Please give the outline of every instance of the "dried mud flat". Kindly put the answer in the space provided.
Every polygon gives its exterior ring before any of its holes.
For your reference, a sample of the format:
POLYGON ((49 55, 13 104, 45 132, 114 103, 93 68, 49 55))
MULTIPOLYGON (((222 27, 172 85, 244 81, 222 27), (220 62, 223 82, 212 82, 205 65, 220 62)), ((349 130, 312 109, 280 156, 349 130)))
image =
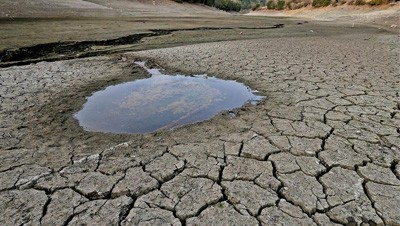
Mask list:
POLYGON ((298 28, 269 31, 265 38, 207 43, 113 55, 0 68, 0 149, 0 225, 400 225, 400 96, 399 36, 393 33, 368 27, 355 28, 315 24, 298 33, 293 32, 298 28), (237 79, 268 97, 258 105, 236 109, 236 119, 223 113, 208 121, 168 131, 145 135, 115 135, 84 132, 72 116, 81 106, 90 93, 109 85, 148 76, 143 70, 132 63, 139 59, 160 66, 172 72, 205 73, 226 79, 237 79))

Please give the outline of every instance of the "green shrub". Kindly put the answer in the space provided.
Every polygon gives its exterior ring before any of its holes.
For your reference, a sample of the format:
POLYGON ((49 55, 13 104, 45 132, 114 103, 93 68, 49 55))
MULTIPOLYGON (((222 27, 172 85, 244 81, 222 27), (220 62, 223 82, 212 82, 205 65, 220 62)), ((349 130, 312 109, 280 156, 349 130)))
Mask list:
POLYGON ((323 0, 323 6, 329 6, 331 4, 331 0, 323 0))
POLYGON ((276 7, 275 2, 273 0, 269 0, 267 3, 267 9, 275 9, 276 7))
POLYGON ((257 3, 252 6, 252 10, 254 11, 260 8, 261 7, 260 3, 257 3))
POLYGON ((278 0, 276 7, 276 9, 281 10, 283 10, 285 6, 285 1, 283 0, 278 0))
POLYGON ((292 10, 298 9, 304 7, 304 4, 302 3, 296 3, 292 2, 290 5, 290 9, 294 9, 292 10))
POLYGON ((206 0, 205 4, 210 6, 214 6, 215 2, 215 0, 206 0))
POLYGON ((215 7, 222 10, 229 11, 240 11, 242 6, 240 3, 233 0, 173 0, 176 2, 183 3, 181 2, 198 3, 204 4, 215 7))
POLYGON ((382 5, 384 3, 383 0, 371 0, 368 4, 373 6, 374 5, 382 5))
POLYGON ((312 5, 314 7, 323 7, 328 6, 332 3, 331 2, 330 0, 313 0, 312 5))
POLYGON ((233 1, 231 0, 215 0, 214 6, 219 9, 227 11, 240 11, 241 7, 241 4, 233 1))
POLYGON ((363 0, 355 0, 354 4, 357 5, 365 5, 365 1, 363 0))

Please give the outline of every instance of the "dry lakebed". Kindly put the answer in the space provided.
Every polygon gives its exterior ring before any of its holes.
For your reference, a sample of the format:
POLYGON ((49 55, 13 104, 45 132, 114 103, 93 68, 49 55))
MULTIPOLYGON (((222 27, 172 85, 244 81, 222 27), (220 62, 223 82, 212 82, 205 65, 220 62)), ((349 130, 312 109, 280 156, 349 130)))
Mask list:
MULTIPOLYGON (((8 39, 11 48, 0 55, 0 225, 272 225, 400 225, 400 37, 397 31, 367 25, 342 22, 226 15, 214 18, 171 18, 167 29, 162 18, 158 20, 149 18, 123 19, 116 34, 126 38, 111 37, 99 41, 96 36, 90 42, 69 34, 75 40, 47 41, 27 44, 8 39), (105 108, 112 110, 101 117, 90 111, 85 118, 96 125, 92 129, 82 128, 76 116, 91 96, 115 86, 151 78, 150 69, 163 69, 162 74, 172 75, 166 79, 153 80, 146 90, 126 91, 124 100, 110 100, 111 105, 93 110, 101 113, 105 108), (225 81, 244 85, 248 96, 237 105, 215 112, 205 120, 196 118, 198 113, 227 97, 239 98, 237 91, 227 94, 192 75, 206 75, 208 82, 225 81), (115 125, 113 117, 119 115, 118 108, 133 110, 139 127, 167 119, 171 121, 131 135, 125 130, 97 130, 96 124, 115 125), (143 24, 129 35, 126 29, 129 23, 148 24, 149 30, 143 24), (248 102, 254 96, 263 96, 254 104, 248 102), (178 75, 189 75, 181 84, 170 84, 185 77, 178 75), (167 105, 158 103, 160 99, 170 101, 167 105), (187 124, 186 119, 193 116, 194 120, 187 124), (134 63, 144 60, 146 65, 134 63), (152 87, 161 82, 161 87, 152 87)), ((66 18, 66 29, 81 22, 84 26, 90 19, 74 20, 66 18)), ((32 26, 30 21, 16 20, 19 26, 32 26)), ((107 95, 97 100, 96 106, 107 100, 107 95)), ((37 20, 36 27, 51 20, 37 20)), ((59 26, 62 21, 54 20, 52 26, 59 26)))

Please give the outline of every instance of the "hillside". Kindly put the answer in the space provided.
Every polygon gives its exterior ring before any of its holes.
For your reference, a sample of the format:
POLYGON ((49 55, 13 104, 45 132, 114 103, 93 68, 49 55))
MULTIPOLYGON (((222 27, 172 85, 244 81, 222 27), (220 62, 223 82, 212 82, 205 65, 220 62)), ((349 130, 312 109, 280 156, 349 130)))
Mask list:
POLYGON ((169 0, 85 0, 17 0, 0 0, 0 17, 6 18, 23 17, 76 17, 80 16, 87 17, 104 17, 127 16, 178 16, 180 17, 201 15, 204 16, 211 15, 209 16, 223 15, 227 13, 225 12, 199 4, 179 3, 169 0))
POLYGON ((334 21, 332 20, 345 22, 353 24, 359 24, 361 23, 373 25, 377 25, 380 27, 398 31, 400 27, 400 4, 398 3, 385 5, 372 7, 366 5, 362 6, 344 5, 335 7, 331 6, 318 8, 314 8, 310 6, 301 8, 294 10, 270 10, 263 8, 249 13, 248 15, 256 16, 279 17, 288 17, 301 18, 315 20, 334 21))

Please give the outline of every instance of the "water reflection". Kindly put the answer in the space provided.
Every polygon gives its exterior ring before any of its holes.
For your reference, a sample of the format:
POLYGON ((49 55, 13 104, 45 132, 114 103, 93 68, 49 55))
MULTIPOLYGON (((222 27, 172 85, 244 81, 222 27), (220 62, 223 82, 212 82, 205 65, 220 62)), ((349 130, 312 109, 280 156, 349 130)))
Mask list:
MULTIPOLYGON (((254 94, 249 88, 238 82, 219 79, 205 75, 188 76, 178 75, 164 75, 159 69, 150 69, 146 68, 153 77, 138 80, 108 87, 101 91, 96 92, 89 97, 82 110, 75 114, 81 126, 88 131, 119 133, 145 133, 152 132, 163 129, 172 129, 183 125, 210 119, 221 111, 225 111, 240 107, 247 102, 255 103, 264 97, 254 94)), ((144 67, 144 63, 137 63, 140 65, 144 67)))

